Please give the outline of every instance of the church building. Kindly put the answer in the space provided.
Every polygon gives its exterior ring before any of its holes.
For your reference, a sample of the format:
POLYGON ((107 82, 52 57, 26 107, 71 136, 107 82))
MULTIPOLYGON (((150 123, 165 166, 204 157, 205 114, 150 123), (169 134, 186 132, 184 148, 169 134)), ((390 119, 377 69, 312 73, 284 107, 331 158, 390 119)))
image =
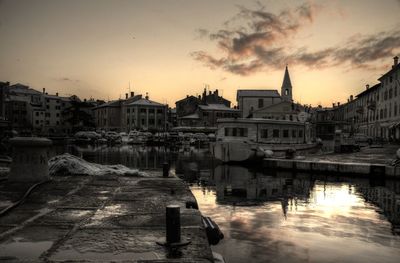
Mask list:
POLYGON ((250 90, 237 90, 237 96, 238 106, 241 111, 244 118, 255 118, 276 119, 299 120, 299 113, 305 111, 303 106, 293 102, 293 89, 290 78, 290 77, 287 65, 286 67, 280 93, 276 90, 262 89, 250 90))

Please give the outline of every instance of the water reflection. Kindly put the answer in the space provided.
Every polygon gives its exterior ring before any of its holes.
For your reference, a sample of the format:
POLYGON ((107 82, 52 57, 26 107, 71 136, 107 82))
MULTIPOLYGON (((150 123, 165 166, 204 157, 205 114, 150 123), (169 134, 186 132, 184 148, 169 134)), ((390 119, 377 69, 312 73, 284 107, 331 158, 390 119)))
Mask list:
POLYGON ((367 179, 311 175, 304 173, 292 173, 265 171, 254 167, 247 167, 224 165, 214 161, 207 149, 188 148, 184 149, 165 149, 160 147, 123 146, 119 147, 82 148, 74 147, 62 150, 81 156, 87 160, 105 164, 116 164, 121 163, 127 166, 142 169, 160 169, 166 160, 171 163, 174 172, 192 185, 192 191, 196 198, 203 214, 210 216, 219 224, 225 235, 225 239, 213 249, 223 254, 229 262, 323 262, 398 262, 400 255, 400 181, 372 181, 367 179))
POLYGON ((376 262, 397 262, 400 255, 400 239, 397 235, 399 227, 400 209, 399 181, 384 181, 385 186, 375 186, 375 182, 358 178, 338 178, 279 172, 271 173, 263 172, 238 166, 223 165, 215 168, 211 175, 213 186, 197 186, 192 188, 202 212, 214 218, 220 225, 227 238, 214 249, 227 256, 229 262, 242 262, 252 257, 252 262, 376 262))

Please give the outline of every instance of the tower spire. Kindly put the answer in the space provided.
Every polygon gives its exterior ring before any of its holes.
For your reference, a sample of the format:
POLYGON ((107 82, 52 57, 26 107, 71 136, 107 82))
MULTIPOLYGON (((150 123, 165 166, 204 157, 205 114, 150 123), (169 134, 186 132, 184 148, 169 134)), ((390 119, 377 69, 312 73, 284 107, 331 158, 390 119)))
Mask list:
POLYGON ((281 96, 284 101, 293 101, 292 94, 292 86, 288 69, 288 65, 286 65, 283 82, 282 84, 281 91, 281 96))

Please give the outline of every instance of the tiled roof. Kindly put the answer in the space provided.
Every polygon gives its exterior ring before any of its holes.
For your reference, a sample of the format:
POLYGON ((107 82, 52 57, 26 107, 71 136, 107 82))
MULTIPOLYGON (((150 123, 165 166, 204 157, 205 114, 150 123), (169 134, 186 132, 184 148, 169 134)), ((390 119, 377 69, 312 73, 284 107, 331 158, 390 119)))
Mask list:
POLYGON ((211 110, 228 111, 239 111, 239 110, 227 107, 226 105, 222 104, 209 104, 207 105, 199 105, 198 107, 203 110, 211 110))
POLYGON ((280 95, 277 90, 272 90, 262 89, 264 90, 258 89, 260 90, 237 90, 237 97, 280 97, 280 95))
POLYGON ((140 99, 135 101, 131 103, 127 104, 127 106, 133 106, 137 105, 146 106, 164 106, 166 105, 156 102, 143 98, 140 99))

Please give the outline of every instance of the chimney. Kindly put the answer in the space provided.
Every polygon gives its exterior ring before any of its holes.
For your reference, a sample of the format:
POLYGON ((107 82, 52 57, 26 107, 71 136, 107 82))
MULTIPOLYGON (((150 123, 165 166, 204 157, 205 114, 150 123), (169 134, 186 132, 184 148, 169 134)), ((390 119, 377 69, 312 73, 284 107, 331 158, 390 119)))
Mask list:
POLYGON ((58 92, 57 91, 56 96, 58 96, 58 92))
POLYGON ((146 94, 145 99, 148 100, 149 99, 148 92, 146 92, 146 94))
POLYGON ((186 98, 189 98, 189 95, 186 95, 186 98))
POLYGON ((335 108, 335 103, 332 103, 332 108, 335 108))
POLYGON ((210 89, 209 91, 209 95, 213 94, 212 93, 210 89))
POLYGON ((366 84, 366 90, 370 89, 369 88, 369 84, 366 84))
POLYGON ((394 61, 393 68, 397 66, 398 65, 398 61, 399 57, 397 56, 396 55, 393 59, 394 61))
POLYGON ((125 99, 128 99, 128 93, 125 93, 125 99))
POLYGON ((46 90, 44 87, 43 90, 43 94, 47 93, 45 92, 46 90))
POLYGON ((353 101, 353 95, 350 95, 350 101, 353 101))
POLYGON ((340 102, 337 102, 337 106, 340 106, 340 102))
POLYGON ((134 92, 130 92, 130 96, 133 97, 134 97, 134 92))

